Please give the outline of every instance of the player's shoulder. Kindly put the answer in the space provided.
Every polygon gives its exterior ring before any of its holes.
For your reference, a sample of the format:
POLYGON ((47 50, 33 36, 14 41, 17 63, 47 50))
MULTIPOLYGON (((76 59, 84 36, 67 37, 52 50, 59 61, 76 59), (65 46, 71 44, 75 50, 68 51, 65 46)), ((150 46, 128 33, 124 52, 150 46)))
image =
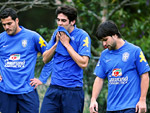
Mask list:
POLYGON ((85 30, 78 28, 76 28, 76 31, 75 36, 77 36, 77 39, 82 40, 88 39, 89 42, 91 39, 89 35, 85 30))
POLYGON ((75 28, 77 29, 76 32, 78 32, 80 34, 84 35, 88 35, 88 33, 84 30, 80 28, 75 28))
POLYGON ((35 34, 39 34, 37 32, 26 28, 23 28, 24 32, 29 33, 32 35, 33 34, 34 35, 35 34))
POLYGON ((132 43, 126 42, 129 49, 136 49, 134 50, 140 49, 140 47, 132 43))
POLYGON ((39 37, 42 37, 40 34, 35 31, 22 27, 22 29, 26 36, 27 34, 28 36, 29 37, 33 39, 39 39, 39 37))
POLYGON ((105 55, 110 53, 109 49, 107 48, 105 49, 101 52, 101 56, 105 56, 105 55))
POLYGON ((5 37, 7 33, 6 32, 5 30, 4 32, 0 33, 0 39, 5 37))

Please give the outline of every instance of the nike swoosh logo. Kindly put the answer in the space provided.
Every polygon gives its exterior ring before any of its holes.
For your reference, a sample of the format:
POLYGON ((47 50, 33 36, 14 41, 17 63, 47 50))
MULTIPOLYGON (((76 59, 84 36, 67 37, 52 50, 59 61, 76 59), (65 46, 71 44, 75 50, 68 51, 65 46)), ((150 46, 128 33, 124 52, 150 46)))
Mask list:
POLYGON ((107 59, 109 60, 106 60, 106 63, 110 61, 111 61, 111 59, 107 59))
POLYGON ((5 45, 2 47, 7 47, 9 45, 5 45))

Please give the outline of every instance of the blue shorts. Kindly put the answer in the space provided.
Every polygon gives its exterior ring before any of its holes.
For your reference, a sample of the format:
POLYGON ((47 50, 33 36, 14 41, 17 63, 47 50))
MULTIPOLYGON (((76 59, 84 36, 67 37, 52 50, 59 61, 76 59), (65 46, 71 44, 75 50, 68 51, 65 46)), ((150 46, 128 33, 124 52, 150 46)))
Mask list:
POLYGON ((33 91, 28 93, 22 94, 8 94, 0 91, 0 113, 19 113, 17 112, 22 113, 39 113, 39 99, 38 94, 36 90, 33 91))
POLYGON ((50 85, 50 87, 48 88, 43 100, 41 111, 40 113, 83 113, 84 101, 84 92, 82 87, 72 88, 67 88, 59 86, 54 85, 50 85))
POLYGON ((107 111, 107 113, 136 113, 135 110, 135 108, 131 108, 122 110, 114 111, 107 111))

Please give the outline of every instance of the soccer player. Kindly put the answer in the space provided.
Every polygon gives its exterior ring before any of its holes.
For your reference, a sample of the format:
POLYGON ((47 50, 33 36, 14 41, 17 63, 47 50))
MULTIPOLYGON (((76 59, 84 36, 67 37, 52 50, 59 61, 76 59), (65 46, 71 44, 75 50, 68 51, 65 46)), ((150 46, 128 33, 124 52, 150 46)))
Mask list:
MULTIPOLYGON (((0 112, 5 113, 39 113, 39 100, 37 92, 35 88, 45 82, 49 75, 49 73, 47 74, 43 71, 39 79, 34 78, 34 71, 37 57, 37 53, 39 52, 43 53, 46 49, 46 41, 37 33, 28 29, 24 28, 23 26, 19 26, 19 19, 15 10, 11 8, 6 8, 0 13, 0 17, 2 25, 5 31, 0 34, 0 112)), ((44 66, 47 67, 51 67, 51 62, 44 66)))
POLYGON ((107 48, 102 52, 99 60, 95 69, 94 74, 97 76, 94 82, 91 100, 90 108, 90 113, 97 113, 98 111, 98 104, 96 100, 102 88, 104 80, 107 76, 108 82, 108 87, 107 108, 107 113, 134 113, 136 112, 141 113, 145 113, 147 108, 146 105, 146 97, 149 85, 149 76, 148 71, 150 71, 150 68, 140 47, 134 45, 122 39, 121 33, 119 31, 115 23, 111 21, 107 21, 100 24, 100 25, 97 30, 96 35, 98 39, 102 41, 103 46, 107 48))
POLYGON ((83 69, 87 67, 88 66, 88 62, 91 55, 90 49, 91 45, 91 41, 89 36, 84 30, 80 29, 75 25, 77 17, 77 10, 74 8, 70 6, 64 5, 66 6, 61 6, 56 9, 57 23, 58 27, 54 33, 48 45, 47 52, 46 50, 43 54, 43 61, 46 63, 53 58, 53 70, 51 76, 51 82, 50 86, 47 91, 43 100, 41 111, 41 113, 81 113, 83 112, 84 100, 83 81, 83 69))

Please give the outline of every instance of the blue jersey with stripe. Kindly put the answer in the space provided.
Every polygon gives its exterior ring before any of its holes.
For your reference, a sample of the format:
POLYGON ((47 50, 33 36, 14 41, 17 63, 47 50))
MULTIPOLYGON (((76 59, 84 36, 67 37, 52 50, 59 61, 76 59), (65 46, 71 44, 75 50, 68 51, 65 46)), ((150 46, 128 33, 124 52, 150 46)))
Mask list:
POLYGON ((110 50, 110 51, 107 49, 103 51, 95 69, 94 74, 103 79, 107 77, 108 79, 108 90, 107 105, 107 109, 108 111, 112 111, 121 110, 129 108, 135 108, 137 103, 139 100, 141 92, 140 91, 140 80, 141 82, 140 76, 144 73, 149 71, 150 70, 149 66, 141 49, 138 47, 132 44, 125 41, 125 43, 122 47, 117 50, 110 50))
MULTIPOLYGON (((27 93, 33 90, 34 88, 29 84, 31 78, 34 78, 34 71, 37 57, 37 53, 39 52, 43 53, 46 49, 46 45, 47 45, 46 41, 37 33, 33 31, 27 29, 21 26, 20 26, 22 30, 18 33, 15 35, 13 35, 11 36, 6 33, 6 31, 0 34, 0 73, 3 79, 0 83, 0 91, 2 91, 6 93, 15 94, 20 94, 27 93)), ((41 77, 41 81, 42 79, 45 83, 45 78, 41 77)), ((43 73, 43 76, 47 74, 43 73)))
MULTIPOLYGON (((77 64, 72 58, 67 51, 66 48, 62 48, 62 45, 57 45, 57 46, 54 57, 53 58, 53 69, 51 77, 51 84, 53 85, 57 85, 65 87, 82 87, 83 85, 83 69, 80 68, 77 64)), ((82 56, 86 56, 90 57, 91 55, 90 49, 91 47, 91 41, 89 36, 84 30, 80 29, 75 26, 74 30, 69 34, 70 40, 71 38, 70 42, 72 46, 77 53, 82 56)), ((55 42, 55 38, 57 31, 58 33, 58 28, 54 33, 51 40, 50 41, 47 49, 49 49, 53 46, 55 42)), ((64 32, 67 32, 67 31, 64 30, 64 32)), ((65 33, 67 34, 69 33, 65 33)))

